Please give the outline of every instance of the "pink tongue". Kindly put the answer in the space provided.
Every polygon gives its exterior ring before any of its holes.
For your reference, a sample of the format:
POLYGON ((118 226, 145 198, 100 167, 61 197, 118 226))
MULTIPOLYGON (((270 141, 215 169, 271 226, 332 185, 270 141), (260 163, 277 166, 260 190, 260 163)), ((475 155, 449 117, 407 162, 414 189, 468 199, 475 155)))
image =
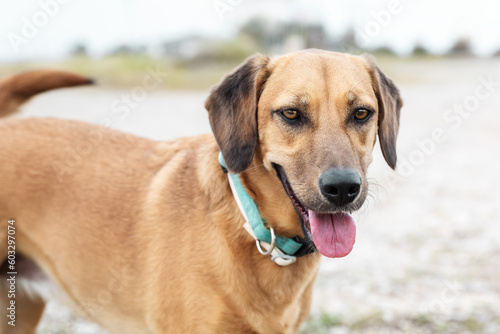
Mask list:
POLYGON ((334 258, 347 256, 351 251, 355 242, 356 228, 354 221, 350 215, 346 213, 326 214, 320 214, 310 210, 308 210, 310 226, 314 244, 320 253, 325 256, 334 258))

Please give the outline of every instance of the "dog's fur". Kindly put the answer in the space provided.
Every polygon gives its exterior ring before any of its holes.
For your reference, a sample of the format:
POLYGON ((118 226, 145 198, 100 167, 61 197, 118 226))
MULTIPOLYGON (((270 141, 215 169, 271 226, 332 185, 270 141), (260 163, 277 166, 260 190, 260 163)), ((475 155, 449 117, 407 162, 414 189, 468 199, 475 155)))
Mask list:
MULTIPOLYGON (((49 295, 55 295, 81 315, 88 317, 114 333, 295 333, 309 313, 312 289, 321 257, 317 252, 303 256, 290 266, 280 267, 257 251, 254 241, 242 227, 244 221, 233 198, 226 176, 217 161, 218 151, 222 152, 229 170, 240 175, 243 183, 257 204, 267 224, 281 236, 304 237, 300 221, 273 167, 280 164, 297 196, 306 207, 323 212, 335 211, 318 190, 318 176, 329 167, 352 168, 362 176, 362 190, 358 198, 346 211, 356 210, 362 205, 367 193, 366 172, 378 133, 383 153, 389 165, 394 168, 396 163, 396 139, 402 102, 397 88, 376 66, 371 58, 313 50, 306 50, 271 59, 261 55, 251 57, 213 89, 205 104, 214 134, 157 142, 82 122, 53 119, 3 119, 0 123, 0 248, 6 260, 7 220, 14 217, 17 268, 16 327, 11 327, 3 319, 1 333, 33 333, 49 295), (276 111, 285 108, 299 108, 307 118, 307 125, 290 127, 276 111), (351 124, 352 111, 360 107, 372 109, 376 113, 363 125, 351 124)), ((90 83, 87 79, 61 72, 41 71, 15 76, 0 83, 0 113, 5 116, 30 96, 48 89, 90 83)), ((8 287, 2 285, 0 308, 6 311, 8 287)))

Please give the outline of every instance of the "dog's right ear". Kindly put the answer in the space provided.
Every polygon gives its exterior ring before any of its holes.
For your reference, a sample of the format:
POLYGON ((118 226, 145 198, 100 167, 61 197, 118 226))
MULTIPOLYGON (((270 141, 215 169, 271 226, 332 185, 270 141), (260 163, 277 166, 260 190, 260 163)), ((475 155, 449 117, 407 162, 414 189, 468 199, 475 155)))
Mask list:
POLYGON ((377 97, 379 106, 379 113, 378 128, 379 141, 383 155, 390 168, 395 169, 397 160, 396 145, 396 141, 399 129, 400 111, 402 107, 403 103, 398 89, 391 79, 386 76, 377 66, 372 56, 365 54, 362 57, 367 61, 370 66, 370 71, 375 93, 377 97))
POLYGON ((212 130, 225 162, 227 168, 233 173, 241 173, 249 166, 253 158, 258 141, 257 124, 257 106, 262 87, 270 72, 266 67, 269 62, 269 57, 257 54, 247 59, 231 73, 226 76, 219 84, 213 87, 210 94, 205 103, 205 107, 209 114, 209 119, 212 130))

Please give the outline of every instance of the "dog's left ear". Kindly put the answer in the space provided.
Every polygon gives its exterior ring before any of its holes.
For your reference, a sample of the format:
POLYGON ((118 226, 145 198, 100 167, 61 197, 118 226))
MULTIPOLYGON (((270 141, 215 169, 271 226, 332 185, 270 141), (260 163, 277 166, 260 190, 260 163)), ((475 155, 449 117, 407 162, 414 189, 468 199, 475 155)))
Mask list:
POLYGON ((226 166, 232 173, 241 173, 249 166, 253 158, 258 141, 257 126, 257 106, 262 87, 270 72, 266 67, 270 59, 260 54, 256 54, 248 59, 231 73, 226 76, 219 84, 213 87, 211 92, 205 103, 205 107, 209 114, 209 119, 215 138, 224 158, 226 166))
POLYGON ((379 140, 383 155, 390 168, 395 169, 397 161, 396 142, 399 128, 400 112, 403 102, 400 96, 399 90, 390 78, 387 77, 377 66, 372 56, 364 54, 363 57, 369 64, 371 68, 369 69, 378 103, 379 110, 378 127, 378 132, 379 140))

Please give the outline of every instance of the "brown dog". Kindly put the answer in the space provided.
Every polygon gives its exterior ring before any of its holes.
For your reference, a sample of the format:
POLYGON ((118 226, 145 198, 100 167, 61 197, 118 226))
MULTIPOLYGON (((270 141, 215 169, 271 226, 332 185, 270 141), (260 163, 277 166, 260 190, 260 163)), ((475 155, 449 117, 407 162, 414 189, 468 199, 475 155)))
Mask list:
MULTIPOLYGON (((365 56, 359 57, 323 51, 309 50, 274 58, 257 55, 250 58, 213 88, 206 105, 214 134, 157 142, 82 122, 51 119, 8 119, 0 121, 0 176, 0 246, 4 256, 3 273, 10 271, 7 250, 7 234, 15 236, 15 328, 3 320, 1 333, 33 333, 48 297, 53 296, 115 333, 295 333, 309 313, 312 287, 319 267, 320 253, 330 257, 347 256, 354 244, 355 226, 348 212, 357 210, 364 202, 367 191, 366 173, 378 132, 384 158, 393 169, 396 163, 396 141, 401 103, 397 87, 365 56), (254 202, 268 234, 272 230, 277 236, 272 257, 261 255, 252 236, 242 227, 244 222, 230 188, 227 176, 218 161, 219 150, 232 177, 238 174, 240 187, 254 202), (299 244, 298 250, 280 253, 278 240, 299 244), (289 265, 278 265, 280 258, 289 265)), ((1 83, 1 113, 6 114, 30 96, 48 89, 88 83, 86 79, 64 73, 48 71, 15 76, 1 83)), ((12 284, 3 286, 0 296, 4 313, 12 299, 9 295, 12 284)), ((262 251, 272 248, 272 238, 262 251)))

